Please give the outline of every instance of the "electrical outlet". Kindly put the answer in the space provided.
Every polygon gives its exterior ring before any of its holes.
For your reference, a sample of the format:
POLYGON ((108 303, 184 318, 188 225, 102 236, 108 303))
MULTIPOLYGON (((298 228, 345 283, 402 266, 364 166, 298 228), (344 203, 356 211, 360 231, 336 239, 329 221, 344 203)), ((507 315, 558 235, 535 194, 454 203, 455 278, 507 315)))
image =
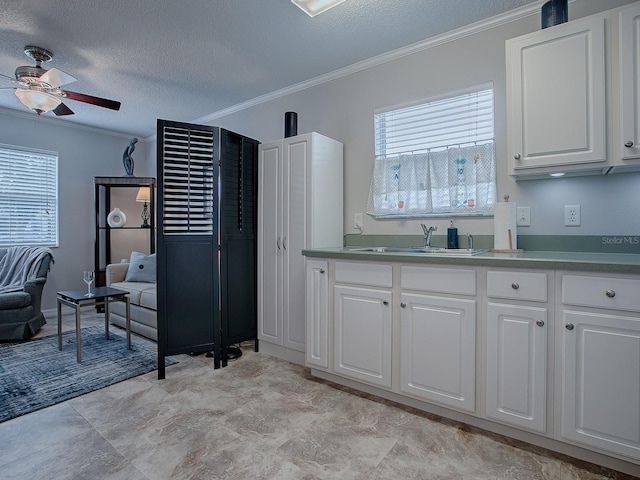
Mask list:
POLYGON ((355 213, 354 216, 354 228, 357 229, 362 230, 363 226, 363 214, 361 213, 355 213))
POLYGON ((530 226, 531 224, 530 213, 530 207, 517 207, 516 211, 517 213, 517 226, 530 226))
POLYGON ((580 226, 581 222, 581 209, 580 205, 566 205, 564 208, 564 226, 580 226))

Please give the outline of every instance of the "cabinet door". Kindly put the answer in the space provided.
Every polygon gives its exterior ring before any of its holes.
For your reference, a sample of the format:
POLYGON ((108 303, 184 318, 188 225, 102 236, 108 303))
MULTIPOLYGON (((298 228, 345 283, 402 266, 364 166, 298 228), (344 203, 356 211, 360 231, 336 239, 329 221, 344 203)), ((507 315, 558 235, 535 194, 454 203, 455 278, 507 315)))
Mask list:
POLYGON ((283 345, 288 348, 305 352, 305 273, 304 258, 301 252, 306 247, 307 229, 307 217, 306 213, 307 197, 308 140, 300 137, 293 137, 284 141, 283 164, 284 183, 282 247, 284 266, 283 305, 284 310, 283 323, 283 345))
POLYGON ((328 328, 329 324, 328 283, 328 262, 323 260, 308 260, 306 266, 306 364, 314 366, 328 368, 328 328))
POLYGON ((260 145, 258 173, 259 180, 258 213, 258 339, 281 345, 283 341, 282 326, 282 240, 281 236, 282 224, 281 210, 282 206, 282 170, 281 157, 282 151, 280 143, 260 145))
POLYGON ((600 17, 574 21, 507 41, 507 59, 509 150, 510 174, 516 175, 526 169, 587 164, 606 161, 605 126, 605 60, 604 19, 600 17))
POLYGON ((487 308, 487 356, 486 389, 486 413, 487 417, 539 432, 546 432, 546 398, 547 312, 545 308, 501 304, 489 302, 487 308))
POLYGON ((640 121, 638 117, 640 113, 640 49, 638 45, 640 41, 640 5, 636 4, 623 10, 619 14, 620 36, 620 48, 619 52, 620 60, 620 97, 621 119, 620 138, 616 138, 622 151, 621 159, 640 159, 640 121))
POLYGON ((391 370, 392 320, 391 291, 341 286, 335 286, 335 354, 334 369, 336 373, 382 387, 391 388, 391 370))
POLYGON ((562 338, 562 420, 561 437, 640 460, 640 318, 579 311, 564 310, 563 315, 562 338))
POLYGON ((402 293, 401 301, 401 390, 419 397, 470 412, 475 411, 475 359, 476 303, 472 300, 458 299, 402 293))

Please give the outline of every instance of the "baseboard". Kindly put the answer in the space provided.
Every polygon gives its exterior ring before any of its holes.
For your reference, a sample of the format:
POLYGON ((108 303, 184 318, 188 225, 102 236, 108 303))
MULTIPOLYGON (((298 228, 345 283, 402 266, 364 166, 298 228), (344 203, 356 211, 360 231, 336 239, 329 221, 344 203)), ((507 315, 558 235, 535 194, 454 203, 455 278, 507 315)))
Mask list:
POLYGON ((259 352, 302 366, 305 366, 305 353, 287 348, 267 342, 263 340, 259 340, 259 352))

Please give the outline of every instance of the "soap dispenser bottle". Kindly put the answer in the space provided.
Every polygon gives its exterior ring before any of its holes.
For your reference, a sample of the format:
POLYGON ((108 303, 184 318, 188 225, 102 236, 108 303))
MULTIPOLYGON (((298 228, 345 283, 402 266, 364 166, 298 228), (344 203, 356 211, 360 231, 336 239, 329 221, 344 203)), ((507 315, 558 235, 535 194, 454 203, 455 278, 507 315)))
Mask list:
POLYGON ((452 249, 458 249, 458 229, 454 225, 453 219, 450 222, 450 226, 447 231, 447 248, 452 249))

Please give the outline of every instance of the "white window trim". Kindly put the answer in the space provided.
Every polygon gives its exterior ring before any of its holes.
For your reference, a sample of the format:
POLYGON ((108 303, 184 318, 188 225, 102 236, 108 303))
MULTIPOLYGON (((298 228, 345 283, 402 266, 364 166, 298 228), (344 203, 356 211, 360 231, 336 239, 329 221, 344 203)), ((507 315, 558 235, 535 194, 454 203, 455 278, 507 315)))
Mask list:
MULTIPOLYGON (((494 139, 495 121, 495 99, 493 93, 493 83, 489 82, 440 95, 377 109, 374 112, 374 129, 379 128, 376 116, 385 113, 437 102, 491 89, 491 122, 483 124, 487 127, 469 135, 468 131, 455 138, 453 143, 442 145, 432 142, 428 144, 419 139, 404 152, 399 152, 406 147, 396 147, 394 153, 380 156, 380 151, 387 151, 379 142, 379 132, 374 130, 374 137, 376 154, 368 202, 367 213, 376 218, 432 217, 445 216, 492 216, 496 197, 496 168, 494 139), (455 167, 458 162, 462 167, 462 176, 459 167, 455 167), (466 188, 457 188, 462 183, 466 188)), ((405 112, 398 125, 404 127, 411 119, 412 112, 405 112)), ((405 130, 396 130, 396 140, 404 135, 405 130)), ((426 138, 438 142, 438 134, 426 138)), ((433 122, 433 116, 424 120, 433 122)))

